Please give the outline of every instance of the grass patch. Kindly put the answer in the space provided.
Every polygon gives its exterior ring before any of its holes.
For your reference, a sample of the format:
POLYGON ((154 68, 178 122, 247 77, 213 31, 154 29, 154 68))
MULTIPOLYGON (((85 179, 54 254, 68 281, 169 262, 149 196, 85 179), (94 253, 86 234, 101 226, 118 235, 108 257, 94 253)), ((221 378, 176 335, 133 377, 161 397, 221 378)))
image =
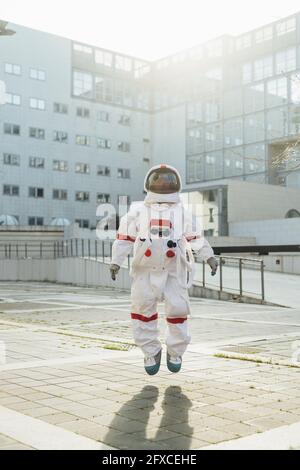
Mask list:
POLYGON ((128 351, 130 347, 130 345, 120 344, 106 344, 101 347, 104 349, 110 350, 123 351, 128 351))
POLYGON ((282 366, 292 368, 300 368, 300 363, 295 363, 284 361, 277 360, 270 358, 251 357, 247 355, 242 355, 231 353, 233 354, 220 353, 216 353, 212 356, 219 358, 230 360, 237 360, 256 363, 257 364, 266 364, 271 365, 282 366))

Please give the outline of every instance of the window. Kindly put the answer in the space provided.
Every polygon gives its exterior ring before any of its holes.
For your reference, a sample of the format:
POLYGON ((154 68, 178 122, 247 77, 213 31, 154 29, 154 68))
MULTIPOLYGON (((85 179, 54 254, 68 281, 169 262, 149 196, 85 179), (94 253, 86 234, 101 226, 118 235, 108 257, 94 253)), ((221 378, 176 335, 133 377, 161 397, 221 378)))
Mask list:
POLYGON ((265 109, 264 108, 264 92, 265 88, 264 83, 260 83, 258 84, 244 87, 244 112, 247 113, 251 113, 265 109))
POLYGON ((213 223, 214 221, 213 213, 214 209, 215 208, 209 208, 209 223, 213 223))
POLYGON ((74 71, 73 78, 73 94, 80 97, 85 98, 92 98, 93 94, 93 79, 92 74, 76 71, 74 71))
POLYGON ((43 129, 31 127, 29 129, 29 137, 39 139, 45 139, 45 130, 43 129))
POLYGON ((113 55, 109 52, 97 49, 95 51, 95 63, 103 65, 107 67, 112 67, 113 59, 113 55))
POLYGON ((300 78, 299 74, 294 74, 290 76, 291 84, 291 96, 290 101, 295 104, 300 104, 300 78))
POLYGON ((129 58, 123 56, 117 55, 115 57, 115 67, 118 71, 119 70, 130 72, 132 69, 132 60, 129 58))
POLYGON ((86 146, 90 146, 91 140, 89 136, 81 135, 77 135, 75 141, 76 141, 76 145, 86 146))
POLYGON ((287 136, 288 132, 288 111, 287 106, 283 108, 279 108, 268 111, 266 120, 267 124, 267 138, 271 140, 285 136, 287 136))
POLYGON ((95 97, 97 101, 113 102, 113 82, 111 78, 106 77, 96 76, 95 79, 95 97))
POLYGON ((296 30, 296 18, 294 17, 287 20, 282 21, 276 24, 276 31, 278 36, 280 36, 296 30))
POLYGON ((280 106, 278 105, 286 104, 288 96, 287 79, 286 77, 282 77, 277 79, 271 80, 267 83, 267 88, 266 99, 267 107, 280 106))
POLYGON ((30 108, 40 110, 45 110, 45 101, 41 99, 34 98, 30 98, 30 108))
POLYGON ((98 165, 97 168, 97 175, 100 176, 106 176, 110 177, 111 176, 111 172, 110 167, 101 165, 98 165))
POLYGON ((54 103, 53 106, 53 110, 55 113, 66 114, 68 113, 68 105, 61 103, 54 103))
POLYGON ((5 63, 5 72, 9 74, 16 75, 21 75, 21 66, 19 65, 9 63, 5 63))
POLYGON ((236 39, 236 50, 238 51, 247 48, 251 46, 251 36, 250 34, 246 34, 236 39))
POLYGON ((75 223, 79 225, 79 228, 89 228, 89 220, 85 219, 77 219, 76 218, 75 223))
MULTIPOLYGON (((295 135, 299 135, 300 131, 300 106, 296 105, 290 107, 289 112, 289 120, 290 126, 289 133, 292 135, 297 134, 295 135)), ((299 161, 299 154, 297 157, 297 161, 299 161)), ((295 163, 294 167, 297 167, 297 163, 295 163)))
POLYGON ((265 154, 265 144, 256 144, 254 145, 246 146, 245 151, 245 173, 248 174, 262 172, 266 171, 265 154))
POLYGON ((206 155, 205 164, 205 179, 210 180, 218 178, 221 178, 223 175, 223 156, 221 152, 215 152, 206 155))
POLYGON ((54 171, 58 171, 67 172, 68 170, 68 162, 63 160, 53 160, 53 169, 54 171))
POLYGON ((19 186, 14 185, 10 185, 4 184, 3 187, 3 195, 12 196, 19 196, 19 186))
POLYGON ((252 63, 245 63, 242 68, 242 80, 244 84, 250 83, 252 80, 252 63))
POLYGON ((130 126, 131 120, 130 116, 125 114, 123 114, 119 116, 119 118, 118 123, 125 126, 130 126))
POLYGON ((5 153, 3 155, 3 163, 7 165, 16 166, 20 166, 20 156, 15 154, 5 153))
POLYGON ((268 56, 261 59, 254 61, 254 80, 262 80, 273 75, 273 58, 272 56, 268 56))
POLYGON ((189 183, 200 181, 204 181, 204 157, 203 155, 199 155, 197 156, 189 157, 187 160, 187 178, 189 183))
POLYGON ((239 116, 243 114, 243 90, 240 88, 235 88, 235 89, 224 91, 223 98, 223 112, 224 118, 230 118, 235 116, 239 116))
POLYGON ((63 131, 54 131, 53 134, 53 140, 56 142, 63 143, 67 143, 68 141, 68 133, 63 131))
POLYGON ((224 143, 226 147, 236 146, 244 144, 243 143, 243 123, 242 118, 236 118, 224 122, 224 143))
POLYGON ((204 149, 204 129, 202 128, 194 128, 188 130, 187 139, 187 153, 190 154, 194 154, 201 153, 204 149))
POLYGON ((223 54, 223 47, 222 40, 218 39, 210 42, 205 45, 206 53, 208 57, 221 57, 223 54))
POLYGON ((4 134, 8 134, 16 136, 20 136, 21 130, 20 126, 15 124, 5 123, 4 124, 4 134))
POLYGON ((216 125, 211 125, 206 127, 205 138, 205 142, 206 150, 213 150, 219 148, 221 148, 223 143, 223 139, 222 126, 219 124, 214 124, 216 125))
POLYGON ((199 103, 188 103, 187 107, 188 125, 189 126, 195 126, 200 124, 203 123, 204 118, 203 116, 202 103, 198 102, 199 103))
POLYGON ((33 187, 29 187, 29 189, 28 193, 29 197, 38 198, 44 198, 44 190, 43 188, 33 187))
POLYGON ((211 100, 205 103, 205 121, 208 123, 220 120, 220 103, 217 101, 211 100))
POLYGON ((90 116, 90 110, 88 108, 82 107, 77 107, 76 111, 76 115, 79 117, 85 118, 89 118, 90 116))
POLYGON ((273 30, 272 26, 268 26, 266 27, 261 29, 255 32, 255 42, 257 43, 261 43, 268 40, 271 40, 273 36, 273 30))
POLYGON ((122 194, 117 196, 117 203, 119 207, 120 207, 124 206, 128 208, 129 207, 131 203, 131 199, 129 195, 124 195, 122 194))
POLYGON ((60 200, 67 200, 67 190, 59 189, 53 189, 53 199, 60 200))
POLYGON ((33 68, 30 68, 30 72, 29 75, 31 79, 33 79, 41 81, 45 81, 46 79, 46 75, 45 71, 33 68))
POLYGON ((257 141, 261 141, 264 140, 264 114, 262 113, 257 113, 255 114, 246 116, 244 120, 244 127, 245 143, 249 143, 257 141))
POLYGON ((34 217, 30 216, 32 217, 28 217, 28 225, 31 226, 42 226, 44 225, 44 221, 43 217, 34 217))
POLYGON ((16 106, 20 106, 21 102, 21 96, 16 94, 6 93, 6 104, 8 104, 16 106))
POLYGON ((76 163, 75 168, 75 172, 78 173, 85 174, 89 174, 90 172, 90 166, 88 164, 82 163, 76 163))
POLYGON ((276 56, 276 73, 279 74, 285 73, 295 69, 296 67, 296 48, 294 47, 282 51, 277 53, 276 56))
POLYGON ((77 191, 75 194, 75 200, 77 201, 84 202, 88 202, 90 200, 90 196, 89 192, 81 191, 77 191))
POLYGON ((44 169, 45 165, 45 159, 40 157, 29 157, 29 167, 34 168, 40 169, 44 169))
POLYGON ((205 74, 207 78, 210 78, 214 80, 222 80, 223 76, 223 71, 221 67, 218 67, 210 69, 205 74))
POLYGON ((96 199, 98 204, 105 203, 110 203, 111 201, 111 196, 108 194, 101 193, 97 193, 97 197, 96 199))
POLYGON ((109 113, 105 111, 99 111, 97 117, 98 120, 104 122, 109 122, 109 113))
POLYGON ((239 176, 243 174, 243 148, 241 147, 234 147, 236 148, 229 149, 225 151, 224 158, 224 176, 227 177, 235 176, 239 176))
MULTIPOLYGON (((132 88, 128 83, 123 80, 115 80, 114 87, 114 102, 118 104, 128 106, 132 106, 133 102, 133 92, 132 88)), ((139 98, 140 92, 139 94, 138 92, 136 101, 137 103, 138 108, 139 107, 138 100, 139 102, 139 98)))
POLYGON ((130 152, 130 143, 121 141, 119 143, 118 141, 117 147, 119 151, 128 152, 130 152))
POLYGON ((111 149, 111 141, 108 139, 101 138, 97 138, 97 146, 98 148, 107 149, 111 149))
POLYGON ((126 179, 130 179, 131 175, 130 177, 130 169, 128 169, 118 168, 118 173, 117 171, 118 178, 126 179))
POLYGON ((92 54, 93 51, 91 47, 82 44, 76 43, 74 43, 73 46, 73 50, 77 52, 80 52, 86 54, 92 54))

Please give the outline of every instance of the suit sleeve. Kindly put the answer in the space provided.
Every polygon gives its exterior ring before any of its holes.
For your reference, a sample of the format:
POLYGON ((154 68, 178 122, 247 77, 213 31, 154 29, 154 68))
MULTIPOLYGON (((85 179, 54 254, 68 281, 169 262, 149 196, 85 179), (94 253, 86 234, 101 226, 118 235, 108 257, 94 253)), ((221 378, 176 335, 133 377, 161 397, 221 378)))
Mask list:
POLYGON ((203 234, 203 230, 200 223, 200 219, 193 215, 189 212, 185 210, 184 233, 184 235, 187 241, 190 245, 193 252, 205 261, 212 257, 214 257, 214 253, 208 241, 204 238, 203 234))
POLYGON ((130 255, 133 249, 133 246, 136 239, 137 234, 136 219, 136 215, 134 211, 130 209, 126 215, 121 218, 116 240, 114 242, 112 248, 112 259, 111 263, 120 266, 123 264, 128 255, 130 255))

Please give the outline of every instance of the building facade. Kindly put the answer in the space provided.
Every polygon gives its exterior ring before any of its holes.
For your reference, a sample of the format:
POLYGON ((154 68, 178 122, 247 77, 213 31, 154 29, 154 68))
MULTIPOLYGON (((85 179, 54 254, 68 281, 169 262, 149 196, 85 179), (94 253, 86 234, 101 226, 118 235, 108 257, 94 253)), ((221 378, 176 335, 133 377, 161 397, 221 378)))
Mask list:
POLYGON ((236 37, 223 36, 207 43, 151 63, 147 61, 15 25, 10 25, 17 33, 13 36, 0 38, 0 78, 6 85, 6 103, 0 107, 0 176, 1 188, 0 213, 15 216, 22 225, 47 225, 55 218, 66 218, 82 227, 96 226, 96 206, 107 201, 116 205, 121 196, 128 196, 131 200, 143 198, 143 176, 153 164, 164 162, 176 166, 183 176, 184 192, 200 192, 205 208, 203 215, 207 230, 212 236, 215 231, 214 217, 218 211, 226 212, 226 196, 220 189, 228 179, 300 188, 300 13, 236 37))

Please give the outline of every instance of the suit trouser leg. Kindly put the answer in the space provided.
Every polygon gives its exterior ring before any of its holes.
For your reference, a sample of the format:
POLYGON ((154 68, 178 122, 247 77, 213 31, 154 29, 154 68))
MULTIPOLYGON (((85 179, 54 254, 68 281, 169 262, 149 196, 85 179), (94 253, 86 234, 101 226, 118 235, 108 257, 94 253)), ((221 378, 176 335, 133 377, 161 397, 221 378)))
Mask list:
POLYGON ((183 288, 179 283, 175 276, 170 276, 169 274, 166 284, 164 293, 165 301, 165 306, 167 325, 166 340, 167 350, 171 356, 182 356, 191 340, 188 322, 188 316, 190 312, 188 293, 187 289, 183 288))
POLYGON ((135 277, 132 284, 131 293, 131 300, 132 304, 131 309, 131 314, 133 334, 136 345, 141 348, 145 356, 154 356, 161 350, 161 344, 158 337, 159 335, 158 323, 157 302, 156 298, 151 288, 149 272, 139 272, 135 277))

